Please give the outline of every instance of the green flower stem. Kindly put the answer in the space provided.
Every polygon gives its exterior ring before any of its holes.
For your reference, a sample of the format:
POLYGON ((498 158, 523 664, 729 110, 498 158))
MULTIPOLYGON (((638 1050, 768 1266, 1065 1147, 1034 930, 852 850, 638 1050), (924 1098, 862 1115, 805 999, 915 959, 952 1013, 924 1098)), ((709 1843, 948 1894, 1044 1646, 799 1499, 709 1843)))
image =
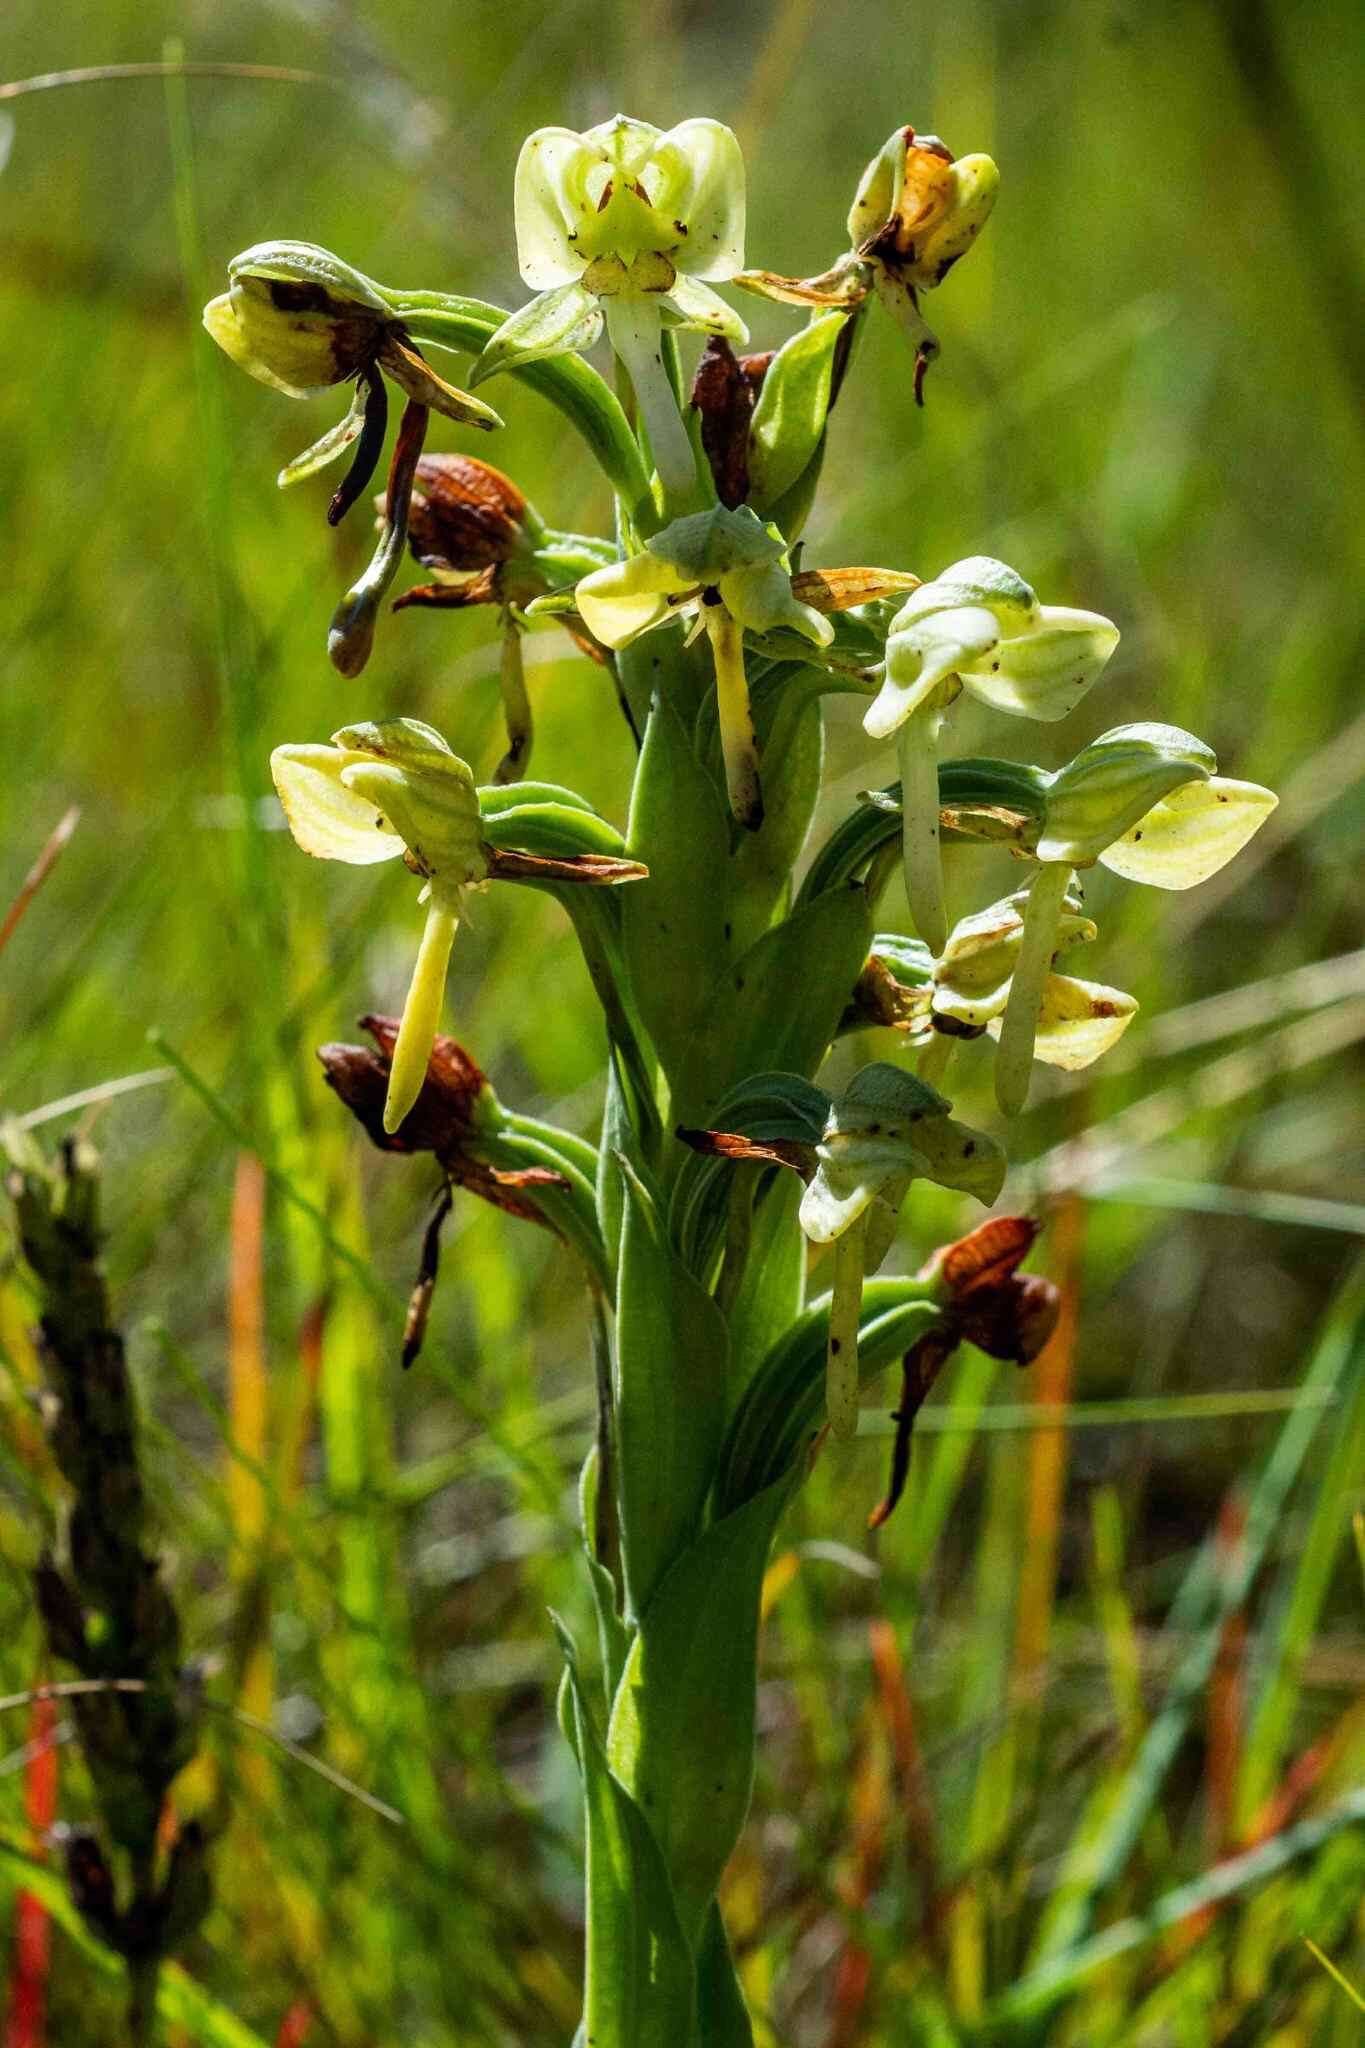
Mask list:
POLYGON ((1040 863, 1031 883, 1020 944, 1003 1021, 995 1065, 995 1089, 998 1106, 1006 1116, 1018 1115, 1028 1102, 1037 1021, 1046 982, 1056 947, 1058 927, 1072 870, 1065 862, 1040 863))
POLYGON ((642 295, 620 295, 602 300, 611 344, 630 377, 663 490, 665 518, 671 519, 696 508, 698 497, 697 470, 692 448, 664 362, 661 320, 657 303, 642 295))
POLYGON ((943 953, 948 933, 942 875, 937 758, 938 715, 922 712, 910 715, 899 728, 898 748, 902 787, 902 836, 905 879, 911 913, 918 933, 935 956, 943 953))
POLYGON ((425 1079, 433 1041, 439 1025, 449 959, 459 919, 459 891, 447 895, 433 879, 425 925, 393 1055, 383 1119, 385 1132, 395 1133, 416 1100, 425 1079))
POLYGON ((836 1436, 850 1440, 857 1432, 859 1403, 858 1337, 864 1278, 864 1253, 868 1219, 865 1213, 835 1240, 832 1253, 833 1266, 826 1367, 826 1407, 831 1428, 836 1436))
POLYGON ((526 686, 522 647, 522 628, 511 614, 506 613, 503 622, 499 678, 508 743, 507 750, 494 770, 494 784, 509 784, 520 780, 530 759, 533 737, 532 711, 526 686))
POLYGON ((743 634, 739 623, 723 604, 703 601, 702 614, 711 645, 715 667, 719 726, 730 806, 736 821, 753 832, 759 829, 764 817, 756 740, 743 652, 743 634))
MULTIPOLYGON (((568 354, 523 365, 507 373, 551 402, 582 436, 624 507, 632 527, 643 536, 655 532, 661 522, 641 454, 619 402, 598 372, 576 355, 568 354)), ((392 293, 391 299, 412 339, 476 357, 507 316, 503 310, 476 300, 447 298, 437 293, 392 293)))

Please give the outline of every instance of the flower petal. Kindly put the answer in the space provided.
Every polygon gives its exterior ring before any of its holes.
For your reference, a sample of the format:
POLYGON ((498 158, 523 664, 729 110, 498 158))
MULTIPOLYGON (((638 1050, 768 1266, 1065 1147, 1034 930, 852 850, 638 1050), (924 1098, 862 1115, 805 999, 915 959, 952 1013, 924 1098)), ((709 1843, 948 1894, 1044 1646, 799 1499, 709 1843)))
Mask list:
MULTIPOLYGON (((1034 1041, 1034 1059, 1071 1072, 1090 1066, 1117 1042, 1138 1010, 1137 1000, 1121 990, 1071 977, 1050 974, 1045 984, 1034 1041)), ((992 1037, 999 1039, 1001 1024, 997 1017, 986 1025, 992 1037)))
POLYGON ((736 569, 721 576, 719 586, 724 603, 741 625, 758 634, 786 627, 817 646, 828 646, 834 638, 833 622, 815 609, 799 601, 793 593, 790 576, 778 561, 736 569))
POLYGON ((660 304, 665 324, 722 336, 737 347, 746 346, 750 332, 741 317, 710 286, 680 272, 660 304))
POLYGON ((1218 766, 1212 750, 1186 730, 1158 723, 1137 723, 1114 728, 1094 740, 1053 776, 1047 795, 1045 824, 1036 849, 1040 862, 1087 867, 1144 820, 1149 811, 1178 788, 1208 781, 1218 766))
MULTIPOLYGON (((887 738, 919 708, 945 678, 988 656, 999 645, 1000 628, 994 614, 983 606, 973 605, 931 612, 929 616, 912 620, 903 630, 894 625, 888 641, 885 679, 881 691, 864 716, 864 728, 872 738, 887 738)), ((917 591, 911 605, 923 594, 917 591)))
POLYGON ((745 227, 745 168, 740 144, 732 130, 711 118, 688 119, 659 138, 651 151, 650 168, 659 167, 666 189, 651 195, 654 205, 666 205, 687 231, 670 251, 675 267, 691 276, 716 281, 730 278, 742 268, 745 227))
POLYGON ((1093 1063, 1118 1042, 1140 1007, 1135 997, 1117 988, 1072 977, 1053 975, 1046 982, 1035 1041, 1035 1057, 1048 1064, 1074 1071, 1093 1063))
POLYGON ((1170 890, 1183 890, 1205 881, 1235 857, 1276 807, 1279 799, 1268 788, 1213 775, 1206 781, 1189 782, 1167 794, 1098 856, 1102 863, 1125 878, 1170 890))
POLYGON ((822 1154, 820 1167, 804 1193, 799 1211, 800 1228, 811 1243, 827 1244, 845 1233, 892 1183, 929 1174, 929 1165, 926 1156, 902 1142, 887 1141, 878 1148, 871 1140, 859 1140, 856 1160, 846 1165, 822 1154))
POLYGON ((280 745, 271 754, 271 774, 295 843, 312 856, 359 865, 375 864, 402 854, 402 837, 384 828, 377 808, 347 787, 342 780, 343 770, 364 760, 366 756, 329 745, 280 745))
POLYGON ((331 387, 331 378, 303 385, 287 381, 270 368, 258 355, 231 293, 224 293, 211 300, 204 308, 202 318, 204 327, 213 339, 236 364, 258 381, 293 398, 304 398, 317 395, 331 387))
POLYGON ((669 598, 689 589, 689 582, 672 563, 646 551, 625 562, 609 565, 583 578, 576 587, 576 600, 579 612, 590 632, 604 645, 615 648, 624 646, 644 631, 663 622, 670 614, 669 598))
POLYGON ((998 710, 1051 722, 1067 716, 1097 681, 1121 637, 1113 623, 1096 613, 1059 607, 1042 607, 1035 628, 1003 641, 993 656, 981 659, 962 675, 965 685, 974 696, 998 710))
POLYGON ((602 162, 602 153, 589 139, 564 127, 547 127, 534 132, 523 144, 515 172, 514 215, 519 267, 524 280, 533 290, 542 291, 577 280, 585 266, 585 258, 576 251, 573 239, 580 221, 590 221, 595 203, 588 193, 588 176, 602 162))

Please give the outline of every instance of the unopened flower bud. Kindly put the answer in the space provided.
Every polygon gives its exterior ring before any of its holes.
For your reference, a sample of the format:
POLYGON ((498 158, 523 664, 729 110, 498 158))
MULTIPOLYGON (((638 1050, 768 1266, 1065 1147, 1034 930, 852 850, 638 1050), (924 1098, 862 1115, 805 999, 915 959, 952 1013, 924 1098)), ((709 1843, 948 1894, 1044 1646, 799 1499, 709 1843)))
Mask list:
POLYGON ((226 353, 254 378, 297 398, 312 396, 354 376, 375 355, 395 317, 377 284, 330 253, 305 242, 281 241, 256 245, 229 263, 229 290, 210 302, 203 314, 205 327, 226 353))

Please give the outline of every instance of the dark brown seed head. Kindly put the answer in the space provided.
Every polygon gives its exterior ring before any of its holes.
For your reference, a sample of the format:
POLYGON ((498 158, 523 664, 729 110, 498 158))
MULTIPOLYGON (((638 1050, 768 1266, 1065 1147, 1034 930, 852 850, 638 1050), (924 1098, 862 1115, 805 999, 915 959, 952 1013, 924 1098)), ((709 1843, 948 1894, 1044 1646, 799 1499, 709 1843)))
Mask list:
POLYGON ((417 464, 409 525, 409 538, 413 556, 425 566, 458 573, 472 572, 506 561, 523 549, 527 502, 510 478, 487 463, 462 454, 425 454, 417 464))

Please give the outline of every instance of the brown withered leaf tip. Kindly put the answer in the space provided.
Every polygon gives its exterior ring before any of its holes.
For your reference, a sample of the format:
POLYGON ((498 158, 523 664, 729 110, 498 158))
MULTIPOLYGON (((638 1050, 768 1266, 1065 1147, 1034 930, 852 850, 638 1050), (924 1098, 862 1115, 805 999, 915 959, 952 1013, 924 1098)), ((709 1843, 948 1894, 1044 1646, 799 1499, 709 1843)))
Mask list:
POLYGON ((878 567, 851 567, 853 568, 800 571, 792 579, 793 593, 798 599, 825 614, 838 613, 876 600, 906 595, 920 587, 921 579, 912 574, 878 567))
POLYGON ((892 1417, 897 1424, 887 1494, 868 1518, 870 1528, 883 1525, 902 1496, 908 1475, 913 1423, 944 1365, 962 1341, 971 1342, 994 1358, 1026 1364, 1036 1358, 1056 1329, 1061 1300, 1055 1285, 1041 1276, 1020 1274, 1017 1269, 1039 1235, 1040 1223, 1026 1216, 994 1217, 959 1241, 937 1251, 922 1270, 921 1278, 937 1281, 948 1294, 938 1326, 904 1354, 900 1405, 892 1417))
POLYGON ((619 856, 588 854, 561 857, 547 856, 485 846, 491 878, 552 882, 565 881, 588 886, 613 886, 647 878, 649 871, 644 864, 619 856))
POLYGON ((676 1136, 700 1155, 726 1158, 737 1161, 776 1164, 793 1169, 808 1179, 813 1170, 813 1147, 794 1140, 757 1140, 742 1134, 681 1126, 676 1129, 676 1136))

